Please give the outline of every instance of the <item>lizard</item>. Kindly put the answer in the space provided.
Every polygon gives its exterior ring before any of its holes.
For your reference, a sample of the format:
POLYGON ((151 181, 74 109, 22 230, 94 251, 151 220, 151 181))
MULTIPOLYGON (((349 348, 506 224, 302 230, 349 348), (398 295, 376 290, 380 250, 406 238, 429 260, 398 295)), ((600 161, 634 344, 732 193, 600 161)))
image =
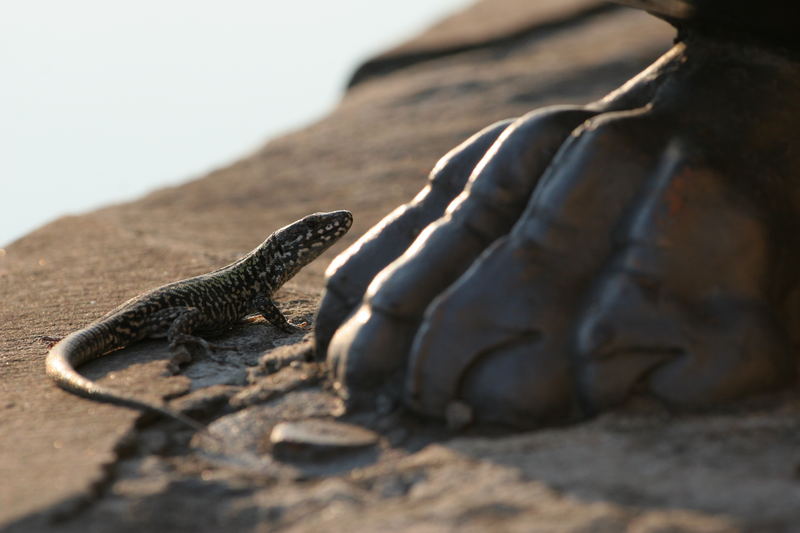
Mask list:
POLYGON ((134 297, 91 324, 68 335, 51 347, 46 358, 46 374, 62 389, 88 399, 156 413, 179 421, 197 430, 205 429, 200 423, 174 410, 98 384, 78 373, 77 366, 146 338, 166 338, 172 355, 171 366, 190 361, 192 356, 187 347, 193 345, 209 351, 215 346, 193 333, 219 331, 249 316, 260 315, 270 323, 285 332, 295 332, 303 328, 289 322, 272 300, 272 296, 284 283, 338 240, 351 228, 353 217, 349 211, 342 210, 325 213, 314 213, 274 232, 257 247, 233 263, 208 273, 164 285, 134 297))

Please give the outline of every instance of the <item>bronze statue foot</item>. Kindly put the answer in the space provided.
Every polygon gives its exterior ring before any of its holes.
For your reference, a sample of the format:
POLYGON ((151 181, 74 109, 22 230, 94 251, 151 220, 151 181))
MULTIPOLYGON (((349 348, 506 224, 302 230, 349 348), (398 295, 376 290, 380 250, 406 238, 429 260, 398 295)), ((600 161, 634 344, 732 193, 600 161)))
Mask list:
POLYGON ((800 63, 775 51, 707 36, 689 36, 644 72, 601 101, 583 107, 550 107, 485 129, 448 154, 434 169, 429 185, 411 202, 389 215, 332 263, 317 323, 317 352, 326 355, 334 374, 353 401, 372 399, 374 389, 399 390, 405 403, 421 413, 441 417, 468 406, 467 413, 476 420, 525 427, 580 418, 621 403, 636 388, 674 406, 706 406, 785 385, 795 380, 798 277, 800 262, 800 138, 795 131, 800 112, 800 63))

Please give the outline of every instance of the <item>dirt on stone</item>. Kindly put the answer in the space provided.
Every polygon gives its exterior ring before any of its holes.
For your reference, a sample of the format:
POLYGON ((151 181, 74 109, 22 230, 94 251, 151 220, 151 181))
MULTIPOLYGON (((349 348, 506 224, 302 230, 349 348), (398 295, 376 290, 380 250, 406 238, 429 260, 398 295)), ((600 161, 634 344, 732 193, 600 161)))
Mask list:
POLYGON ((89 323, 124 300, 153 286, 213 269, 249 250, 275 229, 312 211, 350 209, 356 224, 344 241, 300 274, 280 292, 278 302, 293 321, 312 321, 326 263, 390 210, 417 194, 438 157, 485 125, 550 104, 589 102, 618 86, 668 48, 674 33, 669 26, 643 13, 584 0, 539 3, 505 0, 484 0, 378 59, 393 67, 354 84, 331 114, 306 128, 272 140, 260 150, 191 183, 156 191, 137 201, 54 221, 9 246, 0 260, 0 527, 5 531, 426 531, 800 531, 800 393, 791 391, 704 413, 677 414, 642 399, 584 424, 511 435, 474 430, 453 434, 436 421, 420 420, 388 403, 378 412, 348 413, 325 378, 324 367, 308 358, 308 335, 285 336, 264 323, 245 323, 226 334, 222 342, 238 349, 198 358, 178 376, 164 376, 167 346, 159 341, 141 343, 85 366, 87 376, 150 399, 171 398, 174 406, 209 424, 209 434, 195 434, 171 422, 70 396, 54 387, 44 376, 45 336, 60 336, 89 323), (289 448, 276 458, 269 435, 276 424, 310 419, 339 419, 377 433, 376 444, 320 454, 289 448))

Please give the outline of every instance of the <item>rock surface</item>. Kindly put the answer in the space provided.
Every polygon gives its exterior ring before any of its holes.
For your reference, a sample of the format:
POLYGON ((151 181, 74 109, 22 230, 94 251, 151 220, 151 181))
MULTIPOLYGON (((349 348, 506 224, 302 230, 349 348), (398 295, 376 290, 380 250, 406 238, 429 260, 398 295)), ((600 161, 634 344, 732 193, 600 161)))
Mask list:
POLYGON ((800 531, 800 395, 795 391, 712 412, 677 415, 641 400, 583 425, 508 436, 473 432, 456 434, 388 407, 381 412, 343 416, 339 400, 325 387, 322 369, 302 355, 309 349, 303 335, 285 336, 263 323, 243 324, 226 335, 224 342, 240 349, 193 362, 181 376, 163 377, 167 351, 164 342, 145 342, 85 367, 86 375, 150 398, 174 397, 173 406, 208 422, 218 441, 124 409, 88 402, 57 390, 43 376, 44 336, 61 336, 87 323, 141 290, 217 267, 250 249, 274 229, 309 212, 348 208, 357 220, 346 241, 298 276, 280 294, 279 303, 293 321, 312 320, 326 262, 391 209, 416 193, 439 156, 482 126, 552 103, 586 102, 619 85, 667 48, 673 33, 665 23, 625 8, 601 9, 595 1, 532 2, 520 0, 485 0, 372 62, 392 65, 356 83, 335 111, 314 125, 274 140, 255 153, 192 183, 155 192, 138 201, 56 221, 11 244, 0 256, 0 474, 0 527, 7 531, 276 530, 383 530, 700 531, 800 531), (339 418, 379 433, 379 443, 356 452, 293 464, 271 456, 268 437, 276 424, 310 418, 339 418))

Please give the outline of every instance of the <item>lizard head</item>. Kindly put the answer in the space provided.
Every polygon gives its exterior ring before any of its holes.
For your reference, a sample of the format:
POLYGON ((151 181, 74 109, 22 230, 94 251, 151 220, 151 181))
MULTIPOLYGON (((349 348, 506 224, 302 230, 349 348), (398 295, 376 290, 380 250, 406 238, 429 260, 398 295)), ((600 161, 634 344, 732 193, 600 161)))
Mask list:
POLYGON ((344 210, 330 212, 310 214, 297 221, 278 230, 273 235, 273 241, 276 246, 276 257, 271 260, 279 260, 285 270, 285 275, 284 279, 288 279, 304 266, 312 261, 340 239, 350 229, 353 219, 352 213, 344 210))

